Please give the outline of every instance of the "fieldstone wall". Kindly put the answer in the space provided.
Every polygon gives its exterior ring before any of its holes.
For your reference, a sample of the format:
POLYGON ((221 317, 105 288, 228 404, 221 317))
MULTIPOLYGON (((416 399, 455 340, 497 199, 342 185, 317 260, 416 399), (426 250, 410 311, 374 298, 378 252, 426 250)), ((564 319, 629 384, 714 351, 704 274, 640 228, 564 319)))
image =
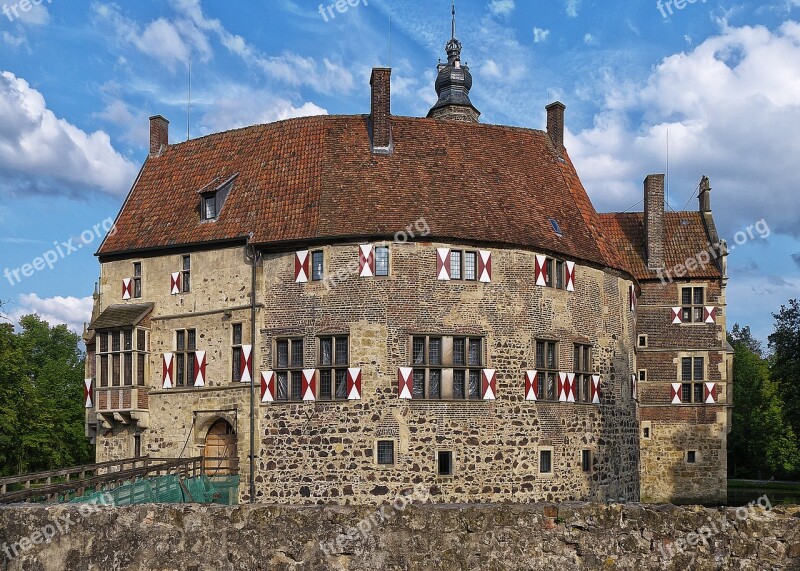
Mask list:
POLYGON ((531 571, 560 569, 679 570, 800 570, 800 506, 774 507, 768 511, 756 506, 715 510, 702 508, 627 504, 494 505, 454 506, 417 505, 411 496, 395 498, 378 509, 366 507, 333 507, 145 505, 122 508, 104 507, 94 510, 65 505, 49 507, 0 507, 0 539, 4 553, 2 571, 61 571, 65 569, 93 571, 215 571, 236 570, 259 571, 414 571, 531 571))

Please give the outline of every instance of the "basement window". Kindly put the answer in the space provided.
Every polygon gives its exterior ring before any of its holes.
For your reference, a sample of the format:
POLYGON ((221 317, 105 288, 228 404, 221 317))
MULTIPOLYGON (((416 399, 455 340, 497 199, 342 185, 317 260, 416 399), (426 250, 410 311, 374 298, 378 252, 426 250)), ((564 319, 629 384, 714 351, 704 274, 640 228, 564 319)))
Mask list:
POLYGON ((218 185, 219 177, 201 189, 198 193, 201 197, 200 211, 201 221, 216 221, 224 205, 226 199, 232 188, 238 173, 218 185))
POLYGON ((437 451, 437 476, 453 476, 453 455, 452 451, 437 451))
POLYGON ((395 462, 395 457, 394 440, 378 440, 376 446, 376 451, 377 463, 380 465, 393 465, 395 462))
POLYGON ((687 451, 686 461, 690 464, 695 464, 697 461, 697 452, 693 450, 689 450, 691 451, 687 451))

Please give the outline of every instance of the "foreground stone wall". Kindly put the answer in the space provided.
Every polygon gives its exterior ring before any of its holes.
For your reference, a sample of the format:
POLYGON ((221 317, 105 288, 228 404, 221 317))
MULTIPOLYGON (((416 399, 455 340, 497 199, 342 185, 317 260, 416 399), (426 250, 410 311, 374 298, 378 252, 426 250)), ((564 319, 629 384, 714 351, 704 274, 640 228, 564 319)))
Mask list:
POLYGON ((346 570, 350 571, 427 570, 459 570, 646 569, 683 570, 742 569, 800 569, 800 506, 775 507, 769 512, 758 507, 718 510, 690 507, 571 503, 559 504, 447 506, 414 505, 426 499, 416 494, 389 502, 381 510, 365 507, 332 507, 149 505, 122 508, 102 507, 91 513, 74 506, 0 508, 0 540, 6 553, 1 569, 10 571, 101 570, 199 571, 204 570, 346 570), (697 529, 707 539, 698 543, 697 529), (48 543, 42 541, 45 533, 53 535, 48 543))

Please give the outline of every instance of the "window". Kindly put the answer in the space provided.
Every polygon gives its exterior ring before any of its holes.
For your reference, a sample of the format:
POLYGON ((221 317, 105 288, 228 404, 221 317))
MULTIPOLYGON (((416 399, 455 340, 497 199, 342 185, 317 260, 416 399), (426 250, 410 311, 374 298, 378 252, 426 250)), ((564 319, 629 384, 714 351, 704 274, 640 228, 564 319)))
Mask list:
POLYGON ((681 292, 682 318, 682 323, 704 323, 704 312, 705 294, 704 287, 682 287, 681 292))
POLYGON ((181 276, 182 280, 181 284, 182 292, 190 292, 191 278, 191 260, 189 255, 184 255, 182 258, 182 269, 181 276))
POLYGON ((639 382, 646 382, 647 380, 647 371, 644 369, 639 369, 638 372, 637 378, 639 382))
POLYGON ((583 472, 592 472, 592 455, 591 450, 583 449, 581 455, 581 464, 583 472))
POLYGON ((241 364, 240 366, 242 355, 242 324, 232 324, 232 382, 241 382, 241 364))
POLYGON ((545 263, 545 281, 547 287, 553 287, 553 260, 548 258, 545 263))
POLYGON ((705 361, 704 357, 681 357, 681 379, 682 383, 681 390, 681 401, 684 403, 704 403, 703 392, 705 376, 705 361))
POLYGON ((312 259, 312 281, 320 281, 324 279, 324 251, 314 251, 311 253, 312 259))
POLYGON ((141 457, 141 433, 137 433, 133 435, 134 447, 133 445, 134 451, 133 458, 137 458, 141 457))
POLYGON ((453 451, 437 451, 437 476, 453 476, 453 451))
POLYGON ((564 290, 566 286, 565 281, 566 274, 565 271, 565 262, 562 260, 557 260, 550 258, 546 258, 545 260, 543 269, 545 274, 545 286, 564 290))
POLYGON ((687 455, 686 457, 687 463, 694 464, 697 462, 697 452, 693 450, 689 450, 691 451, 687 451, 687 455))
POLYGON ((196 333, 196 329, 176 330, 176 351, 175 382, 176 386, 193 386, 194 382, 195 365, 196 333))
POLYGON ((477 277, 477 251, 450 250, 450 279, 455 280, 476 281, 477 277))
POLYGON ((233 186, 235 179, 238 175, 234 175, 218 186, 219 178, 213 181, 199 192, 201 197, 200 212, 201 221, 213 221, 217 219, 222 209, 228 195, 233 186))
POLYGON ((537 392, 539 400, 548 400, 555 401, 558 397, 556 390, 556 381, 558 373, 557 348, 556 341, 536 340, 536 366, 538 373, 538 388, 537 392))
POLYGON ((553 472, 552 459, 553 451, 549 449, 547 450, 540 450, 539 457, 539 472, 543 474, 549 474, 553 472))
POLYGON ((591 345, 574 344, 574 360, 573 367, 575 376, 576 388, 574 389, 576 401, 583 402, 590 402, 591 398, 591 345))
POLYGON ((549 221, 553 230, 558 237, 562 236, 562 232, 558 223, 556 220, 551 218, 549 221))
POLYGON ((650 439, 651 435, 651 427, 649 426, 643 426, 643 438, 646 439, 650 439))
POLYGON ((389 248, 384 246, 375 247, 375 276, 389 276, 389 248))
POLYGON ((564 289, 564 261, 557 260, 555 263, 555 289, 564 289))
POLYGON ((142 298, 142 266, 141 262, 133 262, 133 271, 134 275, 133 280, 133 298, 142 298))
POLYGON ((133 386, 134 382, 142 387, 145 382, 145 371, 147 351, 145 329, 122 329, 124 330, 100 331, 97 334, 99 341, 98 345, 99 350, 96 365, 99 369, 100 387, 117 386, 133 386))
POLYGON ((302 401, 302 371, 304 359, 304 341, 301 337, 291 339, 278 339, 275 343, 274 367, 276 378, 276 401, 302 401))
POLYGON ((211 194, 203 197, 203 220, 213 220, 217 218, 217 199, 216 194, 211 194))
POLYGON ((481 373, 483 365, 483 339, 475 337, 445 337, 433 336, 412 336, 411 341, 411 365, 413 369, 413 386, 412 397, 416 399, 434 399, 449 398, 461 400, 466 399, 481 399, 481 373))
POLYGON ((395 462, 394 440, 377 440, 376 450, 377 462, 380 465, 393 465, 395 462))
POLYGON ((637 340, 638 347, 642 348, 646 348, 648 345, 648 336, 646 335, 638 335, 638 342, 637 340))
POLYGON ((319 338, 318 364, 319 374, 319 398, 323 400, 347 400, 347 369, 349 365, 349 341, 347 336, 327 336, 319 338))

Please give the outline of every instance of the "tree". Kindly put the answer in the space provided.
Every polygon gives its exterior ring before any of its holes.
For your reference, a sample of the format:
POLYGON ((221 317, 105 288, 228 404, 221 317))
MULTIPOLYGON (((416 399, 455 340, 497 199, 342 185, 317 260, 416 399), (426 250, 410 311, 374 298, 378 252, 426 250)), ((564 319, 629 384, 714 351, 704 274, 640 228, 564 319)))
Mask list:
POLYGON ((771 369, 772 375, 778 385, 781 397, 785 405, 785 412, 796 434, 800 434, 800 305, 796 299, 791 299, 788 306, 782 305, 780 311, 773 315, 776 321, 775 330, 769 337, 770 346, 773 351, 773 363, 771 369))
POLYGON ((92 458, 92 449, 84 435, 83 380, 84 376, 84 358, 78 347, 79 336, 71 332, 63 324, 52 328, 37 316, 31 315, 20 319, 21 332, 15 334, 11 326, 4 324, 0 327, 0 471, 4 475, 51 469, 90 462, 92 458))
POLYGON ((728 441, 729 474, 734 477, 745 478, 759 477, 763 472, 780 477, 788 476, 800 468, 800 455, 794 431, 786 421, 785 413, 776 382, 771 379, 769 365, 759 354, 760 344, 751 337, 749 327, 740 328, 736 323, 728 338, 734 348, 733 375, 734 404, 731 434, 728 441))

